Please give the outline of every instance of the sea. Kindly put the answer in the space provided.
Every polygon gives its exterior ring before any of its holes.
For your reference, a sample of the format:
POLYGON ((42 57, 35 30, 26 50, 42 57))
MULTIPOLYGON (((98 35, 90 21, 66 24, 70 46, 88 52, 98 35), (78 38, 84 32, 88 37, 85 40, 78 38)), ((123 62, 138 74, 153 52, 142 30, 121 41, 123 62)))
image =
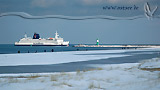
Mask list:
MULTIPOLYGON (((60 72, 71 72, 79 70, 85 70, 94 68, 89 65, 92 65, 97 64, 101 65, 106 64, 113 64, 132 63, 137 63, 143 60, 146 60, 156 58, 160 58, 160 49, 151 49, 147 50, 131 48, 126 48, 132 50, 127 52, 113 53, 94 53, 90 55, 96 55, 100 57, 102 54, 102 56, 107 55, 128 55, 130 56, 120 57, 114 57, 103 59, 98 59, 86 61, 73 62, 67 63, 54 64, 46 65, 29 65, 11 66, 0 66, 0 74, 4 74, 19 73, 41 73, 60 72)), ((75 44, 71 44, 70 46, 66 47, 45 46, 15 46, 12 44, 1 44, 0 47, 0 53, 1 55, 6 54, 11 54, 28 53, 36 53, 52 52, 57 52, 76 51, 82 51, 101 50, 108 50, 110 51, 115 50, 119 50, 123 48, 121 47, 115 47, 117 48, 111 47, 74 47, 75 44), (19 53, 18 52, 19 50, 19 53)), ((86 54, 82 54, 80 55, 84 55, 86 54)), ((87 53, 86 55, 88 55, 87 53)), ((0 59, 1 61, 1 57, 0 59)))
MULTIPOLYGON (((109 50, 122 49, 122 47, 75 47, 73 46, 78 44, 71 44, 68 46, 14 46, 14 44, 0 44, 0 54, 6 54, 21 53, 34 53, 49 52, 57 52, 72 51, 81 51, 96 50, 109 50)), ((94 45, 92 44, 86 44, 89 45, 94 45)))

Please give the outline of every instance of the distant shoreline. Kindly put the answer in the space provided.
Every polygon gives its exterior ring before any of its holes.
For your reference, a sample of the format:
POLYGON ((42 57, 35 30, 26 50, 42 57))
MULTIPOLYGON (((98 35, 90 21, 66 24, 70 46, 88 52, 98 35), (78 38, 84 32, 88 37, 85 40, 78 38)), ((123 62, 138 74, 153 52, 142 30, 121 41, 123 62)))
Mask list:
POLYGON ((160 45, 85 45, 79 44, 81 45, 74 45, 74 47, 116 47, 129 48, 160 48, 160 45))

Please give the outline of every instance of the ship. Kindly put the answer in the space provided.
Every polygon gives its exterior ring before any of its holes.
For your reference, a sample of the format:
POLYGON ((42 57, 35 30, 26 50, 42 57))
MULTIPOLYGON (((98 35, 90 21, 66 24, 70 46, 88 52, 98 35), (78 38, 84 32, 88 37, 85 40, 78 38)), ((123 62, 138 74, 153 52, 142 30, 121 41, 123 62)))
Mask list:
POLYGON ((63 38, 59 37, 59 35, 56 30, 55 37, 54 38, 50 38, 44 39, 46 38, 40 38, 40 35, 38 33, 34 33, 33 38, 29 37, 28 38, 26 33, 24 36, 25 37, 21 39, 17 42, 15 42, 15 46, 69 46, 69 41, 64 41, 63 38))

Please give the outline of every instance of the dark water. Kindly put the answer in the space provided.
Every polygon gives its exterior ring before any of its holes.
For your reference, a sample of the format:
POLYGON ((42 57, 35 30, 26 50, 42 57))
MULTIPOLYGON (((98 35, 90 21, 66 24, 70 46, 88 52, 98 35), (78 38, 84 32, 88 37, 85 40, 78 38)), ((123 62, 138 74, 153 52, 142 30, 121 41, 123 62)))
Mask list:
POLYGON ((107 50, 118 49, 122 49, 122 47, 115 47, 117 48, 113 47, 115 48, 107 47, 72 47, 76 44, 70 44, 70 45, 69 47, 63 46, 14 46, 14 44, 0 44, 0 54, 7 54, 14 53, 18 53, 18 51, 21 53, 33 53, 38 52, 36 53, 42 52, 46 52, 44 51, 49 52, 51 52, 53 48, 54 53, 55 52, 68 51, 79 51, 94 50, 107 50))

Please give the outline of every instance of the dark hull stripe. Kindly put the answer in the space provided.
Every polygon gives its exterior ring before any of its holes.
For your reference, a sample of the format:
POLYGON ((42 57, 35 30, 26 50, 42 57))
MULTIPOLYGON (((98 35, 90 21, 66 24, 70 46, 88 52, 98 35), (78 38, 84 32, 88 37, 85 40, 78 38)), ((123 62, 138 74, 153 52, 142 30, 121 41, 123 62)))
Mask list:
POLYGON ((68 46, 66 45, 14 45, 17 46, 68 46))

